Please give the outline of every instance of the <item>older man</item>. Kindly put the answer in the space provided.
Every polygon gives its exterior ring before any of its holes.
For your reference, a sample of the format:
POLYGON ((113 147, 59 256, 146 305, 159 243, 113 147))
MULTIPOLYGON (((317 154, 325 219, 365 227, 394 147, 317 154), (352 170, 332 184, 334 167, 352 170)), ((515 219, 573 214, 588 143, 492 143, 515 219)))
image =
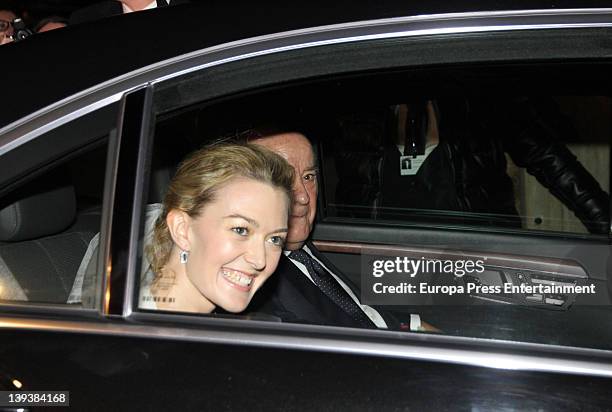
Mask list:
POLYGON ((393 320, 385 313, 385 317, 374 308, 361 304, 358 297, 358 291, 352 283, 320 253, 308 239, 313 228, 316 212, 318 188, 317 184, 318 170, 312 145, 306 137, 298 132, 273 134, 253 139, 250 142, 264 146, 280 154, 295 168, 294 197, 289 223, 289 231, 286 238, 285 255, 281 259, 276 273, 257 294, 249 309, 273 314, 286 321, 369 328, 387 328, 393 320))

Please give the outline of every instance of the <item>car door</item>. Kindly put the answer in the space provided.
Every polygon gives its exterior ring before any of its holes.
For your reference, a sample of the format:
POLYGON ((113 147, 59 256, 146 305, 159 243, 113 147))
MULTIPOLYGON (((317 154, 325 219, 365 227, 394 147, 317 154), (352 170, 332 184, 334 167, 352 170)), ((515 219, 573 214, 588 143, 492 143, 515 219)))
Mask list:
MULTIPOLYGON (((580 58, 574 48, 564 49, 578 37, 585 40, 589 32, 560 30, 553 24, 554 30, 515 32, 511 30, 477 35, 406 37, 394 39, 365 36, 354 42, 340 40, 323 48, 315 41, 282 53, 264 53, 218 67, 203 56, 184 74, 152 85, 152 118, 156 119, 151 164, 170 171, 182 156, 212 139, 234 137, 262 124, 303 131, 316 145, 321 169, 319 217, 312 240, 337 267, 361 286, 360 295, 372 274, 371 255, 393 261, 398 256, 419 260, 483 261, 484 275, 469 282, 489 288, 500 283, 557 284, 593 285, 594 295, 542 296, 538 302, 526 298, 534 294, 463 293, 459 300, 425 295, 426 301, 388 301, 389 296, 365 303, 385 306, 397 316, 401 330, 410 330, 411 315, 418 314, 448 335, 550 345, 573 346, 582 338, 582 347, 605 349, 606 339, 584 329, 585 319, 606 317, 608 300, 604 264, 609 253, 607 233, 591 236, 584 232, 558 228, 548 231, 538 228, 539 220, 556 220, 553 215, 520 216, 523 225, 507 227, 506 216, 487 212, 459 214, 455 211, 411 210, 405 214, 416 219, 372 219, 373 210, 368 210, 368 218, 341 215, 337 199, 340 177, 338 157, 333 151, 343 132, 337 124, 347 116, 376 113, 382 107, 415 97, 435 98, 448 97, 492 98, 555 97, 555 105, 592 105, 601 100, 606 108, 607 98, 574 98, 590 93, 600 93, 608 62, 595 49, 580 58), (510 45, 510 54, 499 53, 498 44, 510 45), (559 91, 560 79, 580 79, 575 83, 567 81, 559 91), (550 44, 560 44, 561 49, 551 49, 550 44), (413 93, 407 98, 402 88, 413 93)), ((607 160, 599 172, 601 184, 605 186, 610 171, 607 160)), ((609 140, 605 131, 594 140, 603 140, 603 152, 609 152, 609 140)), ((598 118, 606 125, 608 115, 604 108, 598 118)), ((364 151, 365 142, 355 141, 357 151, 364 151)), ((150 186, 139 193, 148 193, 146 203, 150 203, 150 186)), ((589 40, 579 50, 587 53, 589 40)), ((339 145, 347 152, 354 147, 339 145)), ((155 185, 153 175, 148 184, 155 185)), ((133 313, 139 319, 145 314, 133 313)), ((348 207, 364 207, 359 203, 348 207)), ((525 29, 535 28, 527 23, 525 29)))
MULTIPOLYGON (((595 343, 581 332, 602 330, 591 323, 564 336, 553 335, 555 328, 566 327, 574 306, 548 311, 545 301, 538 305, 520 304, 494 296, 495 304, 472 308, 476 294, 465 294, 466 302, 435 305, 411 302, 389 305, 401 324, 397 330, 373 330, 287 323, 260 315, 196 315, 140 310, 136 305, 143 251, 146 204, 159 201, 179 159, 211 138, 240 132, 259 120, 282 122, 297 118, 316 137, 321 170, 319 216, 313 240, 329 259, 363 288, 362 276, 372 277, 371 256, 392 260, 396 257, 487 260, 486 270, 549 280, 546 276, 579 276, 605 289, 606 273, 601 260, 608 256, 608 237, 567 232, 561 235, 505 226, 448 223, 449 211, 430 213, 435 219, 378 219, 346 216, 337 212, 338 158, 329 148, 338 140, 338 118, 402 102, 397 80, 415 87, 421 96, 437 97, 443 83, 461 92, 461 86, 485 85, 480 76, 504 71, 504 79, 524 79, 527 72, 546 82, 546 75, 582 73, 596 85, 607 66, 603 21, 581 29, 572 28, 583 13, 553 13, 542 22, 530 17, 527 25, 521 13, 488 20, 488 15, 435 17, 423 23, 421 18, 346 25, 250 41, 220 50, 205 50, 185 61, 167 62, 145 82, 129 90, 118 104, 108 105, 102 135, 82 131, 95 129, 85 116, 25 142, 17 140, 2 153, 4 202, 14 201, 8 195, 43 173, 78 157, 84 165, 95 165, 82 157, 91 141, 108 142, 108 155, 104 159, 103 197, 98 193, 98 247, 90 249, 95 233, 83 249, 92 251, 95 270, 84 273, 81 303, 70 305, 42 298, 37 301, 2 301, 1 340, 3 390, 70 391, 70 405, 79 409, 146 408, 301 410, 316 408, 340 409, 481 409, 500 408, 543 409, 607 408, 611 357, 605 339, 595 343), (414 313, 440 327, 440 333, 421 333, 400 327, 414 313), (46 150, 48 139, 69 136, 78 136, 59 152, 46 150), (540 62, 563 59, 586 60, 590 64, 567 67, 540 62), (476 26, 502 25, 482 35, 476 26), (554 30, 537 30, 538 23, 554 25, 554 30), (42 147, 26 151, 29 144, 42 147), (564 28, 565 17, 573 22, 564 28)), ((603 325, 608 307, 596 306, 595 312, 603 325)), ((590 92, 588 80, 584 89, 575 86, 569 96, 590 92)), ((475 214, 476 221, 497 221, 475 214)), ((84 189, 78 199, 91 198, 84 189)), ((33 285, 44 277, 30 276, 33 285)), ((477 280, 494 282, 494 275, 477 280)), ((93 111, 90 119, 97 119, 101 112, 93 111)))

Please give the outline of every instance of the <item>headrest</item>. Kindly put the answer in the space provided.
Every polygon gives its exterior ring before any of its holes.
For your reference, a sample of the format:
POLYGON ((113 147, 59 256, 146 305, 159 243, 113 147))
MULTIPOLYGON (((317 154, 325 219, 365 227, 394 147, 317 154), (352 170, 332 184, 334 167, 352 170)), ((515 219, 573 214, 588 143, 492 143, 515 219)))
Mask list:
POLYGON ((43 237, 58 233, 68 228, 75 218, 76 214, 76 201, 74 188, 71 184, 51 187, 47 187, 33 195, 17 196, 16 200, 0 210, 0 241, 20 241, 43 237))

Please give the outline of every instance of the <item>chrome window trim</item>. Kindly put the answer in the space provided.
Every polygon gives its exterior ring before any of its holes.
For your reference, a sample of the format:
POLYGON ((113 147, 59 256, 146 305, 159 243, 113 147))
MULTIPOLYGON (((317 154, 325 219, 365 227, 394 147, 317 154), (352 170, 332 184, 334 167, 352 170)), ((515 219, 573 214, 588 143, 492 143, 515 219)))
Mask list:
POLYGON ((105 83, 104 83, 67 98, 31 114, 0 130, 0 156, 36 138, 69 122, 117 102, 120 100, 122 93, 117 93, 110 96, 104 97, 99 100, 95 100, 95 94, 101 94, 105 83), (24 134, 17 137, 12 136, 15 132, 19 133, 20 129, 24 129, 24 134), (40 126, 27 127, 30 122, 40 123, 40 126), (79 108, 72 109, 72 106, 77 106, 84 101, 86 104, 79 108), (86 103, 90 100, 94 101, 91 103, 86 103), (14 124, 14 129, 9 130, 14 124), (91 93, 91 96, 85 95, 91 93))
POLYGON ((107 156, 102 210, 99 249, 97 259, 97 271, 100 277, 97 282, 95 291, 100 292, 96 297, 98 300, 94 302, 94 307, 100 316, 104 316, 107 310, 110 297, 109 286, 112 267, 111 262, 111 230, 114 212, 113 207, 115 201, 115 197, 118 174, 120 139, 120 131, 123 126, 125 107, 125 97, 120 103, 117 126, 109 137, 109 142, 107 156))
MULTIPOLYGON (((138 260, 138 252, 137 247, 139 239, 144 231, 144 210, 146 205, 144 203, 144 192, 143 188, 147 177, 148 170, 151 157, 150 148, 153 142, 153 132, 155 125, 155 120, 153 110, 153 92, 154 86, 148 85, 145 90, 144 104, 141 121, 141 127, 139 139, 139 143, 134 190, 134 198, 131 215, 141 217, 138 219, 133 219, 129 228, 130 234, 128 258, 128 263, 126 269, 126 280, 124 292, 123 311, 122 315, 127 318, 131 315, 134 307, 136 307, 133 297, 136 291, 136 283, 139 279, 140 267, 142 262, 138 260)), ((111 259, 109 254, 107 259, 111 259)), ((114 230, 111 226, 110 231, 114 230)))
POLYGON ((248 58, 304 48, 369 40, 442 34, 458 34, 516 30, 612 27, 612 7, 590 9, 527 10, 438 14, 391 18, 347 23, 302 29, 254 37, 217 45, 158 62, 99 84, 39 110, 0 129, 0 156, 9 151, 61 125, 119 100, 123 94, 149 83, 156 83, 209 67, 248 58))
MULTIPOLYGON (((308 325, 284 324, 281 333, 270 331, 261 331, 262 326, 270 326, 269 322, 249 320, 249 328, 245 328, 245 320, 200 319, 205 326, 197 328, 158 326, 112 321, 87 322, 50 319, 27 319, 16 317, 1 317, 0 330, 21 330, 45 332, 59 332, 175 340, 284 349, 291 349, 386 357, 420 361, 431 361, 506 370, 546 372, 606 377, 612 377, 612 351, 557 346, 540 344, 448 336, 427 335, 412 333, 357 329, 359 340, 355 339, 354 329, 308 325), (248 329, 260 328, 254 332, 248 329), (218 327, 222 322, 224 327, 218 327)), ((160 315, 145 316, 141 313, 138 320, 159 319, 160 315)))

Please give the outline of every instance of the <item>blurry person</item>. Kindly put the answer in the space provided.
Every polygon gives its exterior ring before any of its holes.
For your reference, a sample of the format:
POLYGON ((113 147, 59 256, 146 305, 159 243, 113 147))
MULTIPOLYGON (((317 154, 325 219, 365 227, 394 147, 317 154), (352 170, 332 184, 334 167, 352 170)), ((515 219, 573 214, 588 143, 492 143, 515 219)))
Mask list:
POLYGON ((13 41, 11 37, 13 33, 12 21, 18 17, 14 11, 7 9, 0 9, 0 45, 8 43, 13 41))
MULTIPOLYGON (((406 218, 406 209, 458 211, 478 214, 478 223, 486 216, 490 225, 521 228, 522 221, 516 208, 513 183, 507 172, 506 153, 518 167, 524 168, 580 219, 589 233, 606 234, 609 229, 609 196, 564 143, 581 139, 578 132, 553 99, 545 97, 503 97, 445 98, 434 100, 417 100, 413 102, 351 115, 341 119, 341 138, 334 140, 339 181, 336 198, 339 204, 349 205, 341 214, 355 217, 396 220, 406 218)), ((460 217, 462 223, 470 220, 466 213, 460 217)))
POLYGON ((103 1, 81 9, 76 10, 70 17, 69 24, 77 24, 100 19, 111 16, 160 7, 171 6, 190 2, 187 0, 156 0, 152 1, 148 0, 122 0, 120 1, 103 1))
POLYGON ((35 27, 34 32, 36 33, 40 33, 49 31, 61 28, 66 27, 68 23, 67 19, 59 16, 51 16, 41 20, 35 27))
POLYGON ((255 293, 276 269, 285 241, 292 196, 293 169, 282 157, 267 149, 254 145, 217 144, 203 148, 189 155, 180 165, 172 180, 162 205, 149 205, 147 212, 147 223, 156 218, 152 230, 145 235, 151 239, 145 251, 149 264, 144 263, 139 303, 139 308, 210 314, 217 306, 231 313, 241 312, 246 308, 255 293))

